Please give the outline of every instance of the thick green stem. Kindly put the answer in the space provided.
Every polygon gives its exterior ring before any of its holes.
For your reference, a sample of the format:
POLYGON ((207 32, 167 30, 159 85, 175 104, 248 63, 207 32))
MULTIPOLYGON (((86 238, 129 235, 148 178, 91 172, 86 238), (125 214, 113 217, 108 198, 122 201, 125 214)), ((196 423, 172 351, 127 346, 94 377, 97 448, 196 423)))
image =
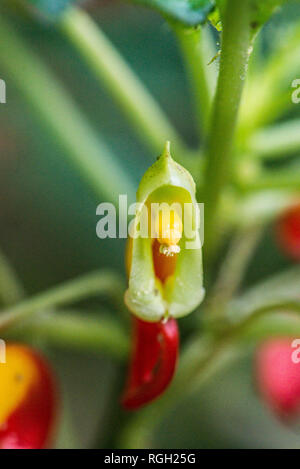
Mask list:
POLYGON ((250 47, 250 13, 251 9, 250 0, 228 0, 223 19, 223 25, 222 46, 220 64, 220 70, 212 115, 212 122, 207 151, 207 162, 205 170, 204 179, 205 225, 205 248, 207 255, 211 254, 217 236, 218 212, 221 195, 224 187, 230 179, 232 168, 232 154, 234 137, 242 91, 246 76, 250 47))
POLYGON ((61 31, 66 35, 90 67, 99 81, 104 84, 125 113, 143 141, 147 143, 151 150, 156 154, 160 154, 166 140, 170 140, 175 152, 179 159, 187 150, 184 144, 164 113, 142 83, 103 32, 85 12, 75 8, 69 8, 63 16, 59 23, 61 31))
POLYGON ((117 275, 108 271, 96 272, 86 275, 78 279, 73 280, 28 299, 4 311, 0 316, 0 330, 2 331, 22 320, 35 313, 44 311, 48 309, 53 309, 69 303, 73 303, 87 298, 91 296, 102 295, 107 295, 113 298, 123 295, 123 283, 117 275))
POLYGON ((50 133, 63 149, 63 153, 88 182, 98 197, 105 198, 109 201, 118 204, 118 194, 128 194, 130 199, 134 200, 135 189, 133 184, 125 173, 120 168, 119 162, 114 157, 89 125, 66 90, 58 83, 55 77, 51 72, 31 51, 25 44, 24 40, 12 26, 7 22, 1 14, 0 23, 0 41, 2 45, 0 49, 0 59, 1 65, 22 94, 36 115, 39 121, 50 133))

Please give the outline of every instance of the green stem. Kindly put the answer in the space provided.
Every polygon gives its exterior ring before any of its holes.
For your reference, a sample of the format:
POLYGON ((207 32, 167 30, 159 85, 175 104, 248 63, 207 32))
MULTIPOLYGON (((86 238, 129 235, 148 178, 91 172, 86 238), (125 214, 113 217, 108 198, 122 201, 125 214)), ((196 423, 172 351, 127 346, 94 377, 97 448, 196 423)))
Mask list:
POLYGON ((21 300, 24 296, 24 289, 16 275, 15 271, 4 254, 4 253, 0 251, 0 296, 2 303, 6 306, 16 303, 21 300))
POLYGON ((300 168, 299 164, 295 164, 289 168, 282 170, 276 170, 264 171, 252 179, 244 181, 237 181, 238 188, 246 193, 256 192, 266 190, 286 190, 290 192, 300 192, 300 168))
POLYGON ((10 330, 4 337, 28 339, 32 337, 38 337, 53 346, 65 349, 93 352, 99 353, 103 352, 118 359, 125 360, 128 354, 129 348, 128 337, 117 321, 112 319, 107 314, 104 318, 101 310, 101 317, 98 318, 89 314, 75 314, 70 311, 61 311, 43 313, 38 317, 31 321, 26 321, 10 330))
POLYGON ((232 300, 227 309, 226 316, 227 327, 229 328, 245 322, 246 320, 251 319, 255 315, 259 315, 276 310, 291 311, 299 312, 299 291, 300 271, 299 267, 295 267, 265 280, 257 285, 253 286, 240 296, 232 300))
POLYGON ((202 135, 207 129, 210 115, 211 105, 214 89, 214 78, 211 72, 213 69, 208 66, 209 61, 207 56, 204 52, 205 45, 204 42, 204 33, 202 29, 187 29, 177 25, 173 27, 177 36, 191 84, 195 101, 196 116, 198 123, 199 135, 202 135))
POLYGON ((229 302, 235 295, 241 283, 249 263, 249 261, 262 235, 262 227, 254 225, 254 226, 238 230, 232 241, 227 254, 219 272, 218 278, 214 286, 211 294, 207 301, 206 315, 209 315, 209 321, 213 320, 217 320, 221 318, 229 302))
MULTIPOLYGON (((252 193, 248 194, 238 201, 235 206, 228 215, 227 221, 231 226, 237 229, 244 229, 256 225, 265 226, 276 218, 293 203, 295 202, 295 194, 289 191, 268 191, 264 190, 257 193, 252 193)), ((245 182, 243 187, 248 186, 245 182)))
POLYGON ((11 27, 8 21, 1 14, 0 23, 0 41, 3 46, 0 50, 0 59, 2 67, 14 82, 36 115, 39 121, 62 147, 71 164, 79 171, 93 189, 98 197, 105 198, 109 201, 117 204, 119 194, 129 194, 130 200, 134 200, 135 187, 126 174, 120 168, 119 162, 114 157, 89 125, 66 90, 61 86, 51 72, 31 51, 17 31, 11 27))
POLYGON ((184 144, 164 113, 142 83, 103 32, 87 14, 78 8, 69 8, 61 19, 59 25, 61 30, 68 38, 90 67, 99 81, 105 85, 129 119, 141 138, 155 154, 160 154, 166 140, 170 140, 175 154, 180 158, 187 150, 184 144))
POLYGON ((286 110, 294 105, 291 98, 293 90, 291 86, 291 77, 296 77, 299 69, 299 51, 300 27, 298 23, 295 28, 289 31, 285 39, 279 47, 274 47, 273 54, 265 66, 259 69, 249 82, 246 88, 240 115, 239 138, 244 141, 258 128, 277 119, 286 110))
POLYGON ((56 442, 55 449, 80 449, 80 446, 77 435, 75 433, 75 426, 72 418, 73 416, 71 410, 71 403, 69 402, 70 398, 65 391, 62 398, 61 408, 60 423, 56 437, 56 442))
POLYGON ((223 189, 231 177, 232 166, 231 161, 234 137, 242 91, 245 82, 250 46, 250 23, 251 1, 228 0, 223 19, 223 25, 222 46, 220 64, 220 70, 212 115, 212 123, 208 142, 207 157, 204 179, 205 225, 205 248, 207 255, 211 254, 217 234, 218 214, 219 203, 223 189))
POLYGON ((267 159, 268 158, 285 157, 289 155, 300 151, 300 122, 299 118, 294 120, 278 124, 268 128, 258 131, 252 135, 248 142, 246 151, 255 157, 267 159))
POLYGON ((59 307, 63 305, 85 299, 91 296, 102 295, 107 295, 114 299, 117 296, 121 296, 123 292, 123 283, 117 275, 109 271, 103 271, 99 272, 93 272, 75 280, 73 280, 28 299, 4 311, 0 316, 0 330, 2 331, 22 320, 35 313, 59 307))
MULTIPOLYGON (((299 316, 296 316, 291 310, 291 313, 271 313, 263 315, 254 321, 248 323, 247 327, 239 331, 239 340, 252 343, 264 340, 270 337, 299 337, 300 333, 300 325, 299 316)), ((298 315, 300 311, 298 305, 298 315)))
POLYGON ((270 313, 277 312, 281 311, 287 313, 300 313, 300 302, 293 300, 284 300, 280 301, 277 301, 272 304, 268 304, 248 313, 247 315, 235 316, 234 320, 230 317, 227 325, 228 329, 236 334, 243 330, 247 329, 252 323, 270 313))

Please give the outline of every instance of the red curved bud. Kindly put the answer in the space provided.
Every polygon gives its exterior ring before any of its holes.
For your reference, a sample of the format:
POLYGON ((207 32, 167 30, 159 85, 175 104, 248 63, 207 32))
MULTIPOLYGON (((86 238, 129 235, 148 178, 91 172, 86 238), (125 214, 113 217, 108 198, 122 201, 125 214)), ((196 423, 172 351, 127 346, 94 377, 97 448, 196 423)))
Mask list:
POLYGON ((293 339, 285 338, 272 339, 264 343, 258 348, 256 358, 256 378, 260 392, 264 400, 271 409, 281 418, 293 418, 300 415, 300 364, 294 358, 295 349, 292 347, 293 339))
POLYGON ((52 372, 47 362, 28 346, 16 344, 8 344, 6 348, 6 363, 0 364, 0 449, 40 449, 46 447, 49 442, 53 428, 56 405, 56 395, 52 372))
POLYGON ((135 410, 153 400, 163 393, 173 378, 177 362, 179 342, 179 333, 177 323, 175 319, 170 319, 165 322, 164 321, 152 323, 143 321, 136 317, 133 317, 133 327, 134 341, 128 381, 126 387, 122 400, 122 406, 128 410, 135 410))
POLYGON ((282 214, 277 223, 276 232, 276 236, 278 243, 285 254, 295 261, 300 262, 300 202, 287 210, 282 214))

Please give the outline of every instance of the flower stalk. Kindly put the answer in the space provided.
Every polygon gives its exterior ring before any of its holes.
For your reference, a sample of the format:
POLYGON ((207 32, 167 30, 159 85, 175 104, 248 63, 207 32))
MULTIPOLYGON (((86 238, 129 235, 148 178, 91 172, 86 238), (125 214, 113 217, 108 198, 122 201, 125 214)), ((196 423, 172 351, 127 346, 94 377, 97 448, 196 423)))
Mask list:
POLYGON ((93 296, 104 295, 115 299, 116 291, 119 290, 121 296, 123 288, 121 279, 113 273, 108 271, 96 272, 86 275, 78 279, 73 280, 28 299, 23 300, 22 302, 12 306, 1 314, 0 319, 0 328, 1 332, 14 325, 21 320, 23 320, 37 313, 48 309, 52 309, 93 296))

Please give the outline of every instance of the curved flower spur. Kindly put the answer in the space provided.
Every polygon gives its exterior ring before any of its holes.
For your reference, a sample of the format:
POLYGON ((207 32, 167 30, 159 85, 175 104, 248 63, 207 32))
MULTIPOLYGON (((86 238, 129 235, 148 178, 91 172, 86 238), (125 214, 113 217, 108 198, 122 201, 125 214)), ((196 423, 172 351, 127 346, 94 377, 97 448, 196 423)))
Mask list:
POLYGON ((200 217, 195 195, 195 184, 189 172, 175 162, 170 155, 170 146, 168 141, 163 153, 144 175, 137 193, 137 210, 127 247, 126 260, 129 285, 125 295, 125 303, 133 314, 133 347, 129 375, 122 401, 124 407, 131 410, 136 409, 158 397, 168 386, 174 375, 178 355, 179 335, 176 318, 187 315, 199 305, 204 296, 202 266, 202 253, 199 226, 200 217))
POLYGON ((134 410, 151 401, 162 394, 172 379, 175 371, 177 361, 179 344, 179 333, 176 319, 171 319, 165 321, 161 321, 154 323, 145 322, 133 316, 133 346, 132 355, 128 379, 122 401, 123 407, 129 410, 134 410))

